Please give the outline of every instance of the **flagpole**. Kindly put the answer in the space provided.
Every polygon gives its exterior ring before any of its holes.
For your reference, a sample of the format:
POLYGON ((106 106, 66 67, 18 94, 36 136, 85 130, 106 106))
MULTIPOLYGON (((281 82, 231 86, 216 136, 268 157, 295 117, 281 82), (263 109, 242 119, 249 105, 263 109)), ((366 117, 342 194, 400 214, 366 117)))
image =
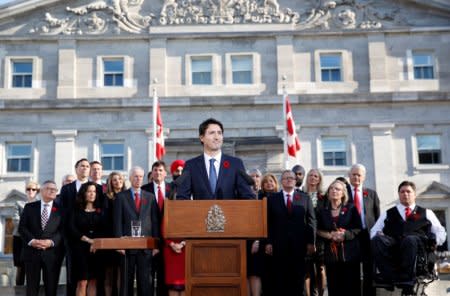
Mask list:
POLYGON ((288 164, 287 143, 287 124, 286 103, 286 95, 287 95, 285 82, 287 78, 286 75, 282 75, 282 79, 283 83, 282 87, 283 111, 282 110, 283 116, 283 156, 284 168, 288 170, 288 164))
POLYGON ((152 107, 153 114, 152 119, 153 125, 152 123, 153 131, 153 147, 151 157, 151 164, 153 164, 156 160, 156 152, 157 132, 157 106, 158 102, 157 91, 156 86, 155 86, 158 81, 156 77, 153 80, 154 87, 153 85, 153 109, 152 107))

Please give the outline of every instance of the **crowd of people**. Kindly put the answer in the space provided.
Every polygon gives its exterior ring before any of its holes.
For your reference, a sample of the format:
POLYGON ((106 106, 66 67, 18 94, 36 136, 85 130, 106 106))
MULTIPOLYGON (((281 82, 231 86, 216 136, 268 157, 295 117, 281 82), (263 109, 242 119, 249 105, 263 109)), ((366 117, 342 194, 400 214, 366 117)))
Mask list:
POLYGON ((301 164, 282 172, 279 180, 273 173, 262 174, 258 169, 245 170, 242 160, 222 153, 224 125, 214 119, 208 119, 199 125, 199 137, 203 147, 203 154, 187 161, 175 160, 170 167, 172 182, 167 182, 168 176, 165 161, 156 161, 147 175, 147 183, 144 185, 144 169, 134 166, 129 173, 129 189, 124 176, 118 172, 111 172, 104 183, 101 163, 83 158, 75 162, 75 175, 65 175, 59 195, 56 183, 50 180, 40 185, 32 181, 26 185, 27 203, 18 203, 19 225, 14 237, 14 263, 17 268, 16 285, 23 285, 25 274, 27 296, 38 295, 41 270, 47 296, 55 295, 61 267, 65 260, 67 276, 67 296, 100 295, 133 295, 135 279, 137 295, 182 296, 185 292, 185 241, 165 237, 163 224, 164 200, 172 199, 267 199, 268 237, 247 241, 247 270, 249 295, 323 295, 326 288, 329 295, 375 295, 373 281, 379 280, 373 271, 375 265, 385 281, 402 284, 405 296, 411 294, 414 283, 414 258, 424 240, 440 246, 446 239, 446 233, 433 212, 415 204, 415 184, 406 180, 398 186, 399 205, 381 213, 377 192, 364 186, 366 168, 360 164, 353 165, 346 176, 336 178, 324 191, 323 176, 319 169, 310 169, 307 174, 301 164), (152 250, 96 250, 93 245, 95 238, 131 236, 132 221, 140 221, 141 235, 161 238, 160 246, 152 250), (392 252, 395 248, 401 255, 400 265, 393 265, 392 252))

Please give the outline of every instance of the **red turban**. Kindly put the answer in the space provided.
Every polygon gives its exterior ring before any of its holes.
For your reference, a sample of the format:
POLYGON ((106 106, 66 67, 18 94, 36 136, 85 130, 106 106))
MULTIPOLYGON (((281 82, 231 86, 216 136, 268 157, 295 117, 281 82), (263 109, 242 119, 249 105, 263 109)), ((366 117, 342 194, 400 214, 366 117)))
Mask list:
POLYGON ((184 168, 185 164, 185 161, 180 159, 173 161, 171 165, 170 170, 171 174, 172 174, 176 171, 179 166, 180 168, 180 166, 184 168))

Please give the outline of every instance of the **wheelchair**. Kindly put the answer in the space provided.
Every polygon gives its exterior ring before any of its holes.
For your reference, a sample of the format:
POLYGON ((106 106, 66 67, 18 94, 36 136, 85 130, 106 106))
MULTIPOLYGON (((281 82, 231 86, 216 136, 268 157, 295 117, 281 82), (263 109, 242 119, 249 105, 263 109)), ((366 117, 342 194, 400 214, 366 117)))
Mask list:
MULTIPOLYGON (((438 259, 435 252, 436 248, 436 244, 435 239, 427 237, 422 240, 423 243, 420 245, 414 263, 415 279, 411 282, 391 282, 383 280, 382 276, 378 271, 374 261, 374 277, 373 286, 376 288, 382 288, 392 292, 397 288, 402 289, 402 296, 427 296, 426 291, 427 286, 438 279, 437 263, 438 259)), ((398 267, 400 264, 398 261, 398 267)))

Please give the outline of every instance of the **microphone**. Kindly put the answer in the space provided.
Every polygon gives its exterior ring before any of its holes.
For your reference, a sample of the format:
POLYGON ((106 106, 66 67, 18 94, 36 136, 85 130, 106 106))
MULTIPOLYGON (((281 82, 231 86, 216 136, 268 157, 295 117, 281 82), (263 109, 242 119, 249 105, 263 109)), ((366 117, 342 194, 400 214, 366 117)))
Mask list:
POLYGON ((254 186, 255 184, 255 182, 252 177, 247 174, 244 170, 240 169, 239 168, 238 173, 244 180, 249 186, 254 186))

